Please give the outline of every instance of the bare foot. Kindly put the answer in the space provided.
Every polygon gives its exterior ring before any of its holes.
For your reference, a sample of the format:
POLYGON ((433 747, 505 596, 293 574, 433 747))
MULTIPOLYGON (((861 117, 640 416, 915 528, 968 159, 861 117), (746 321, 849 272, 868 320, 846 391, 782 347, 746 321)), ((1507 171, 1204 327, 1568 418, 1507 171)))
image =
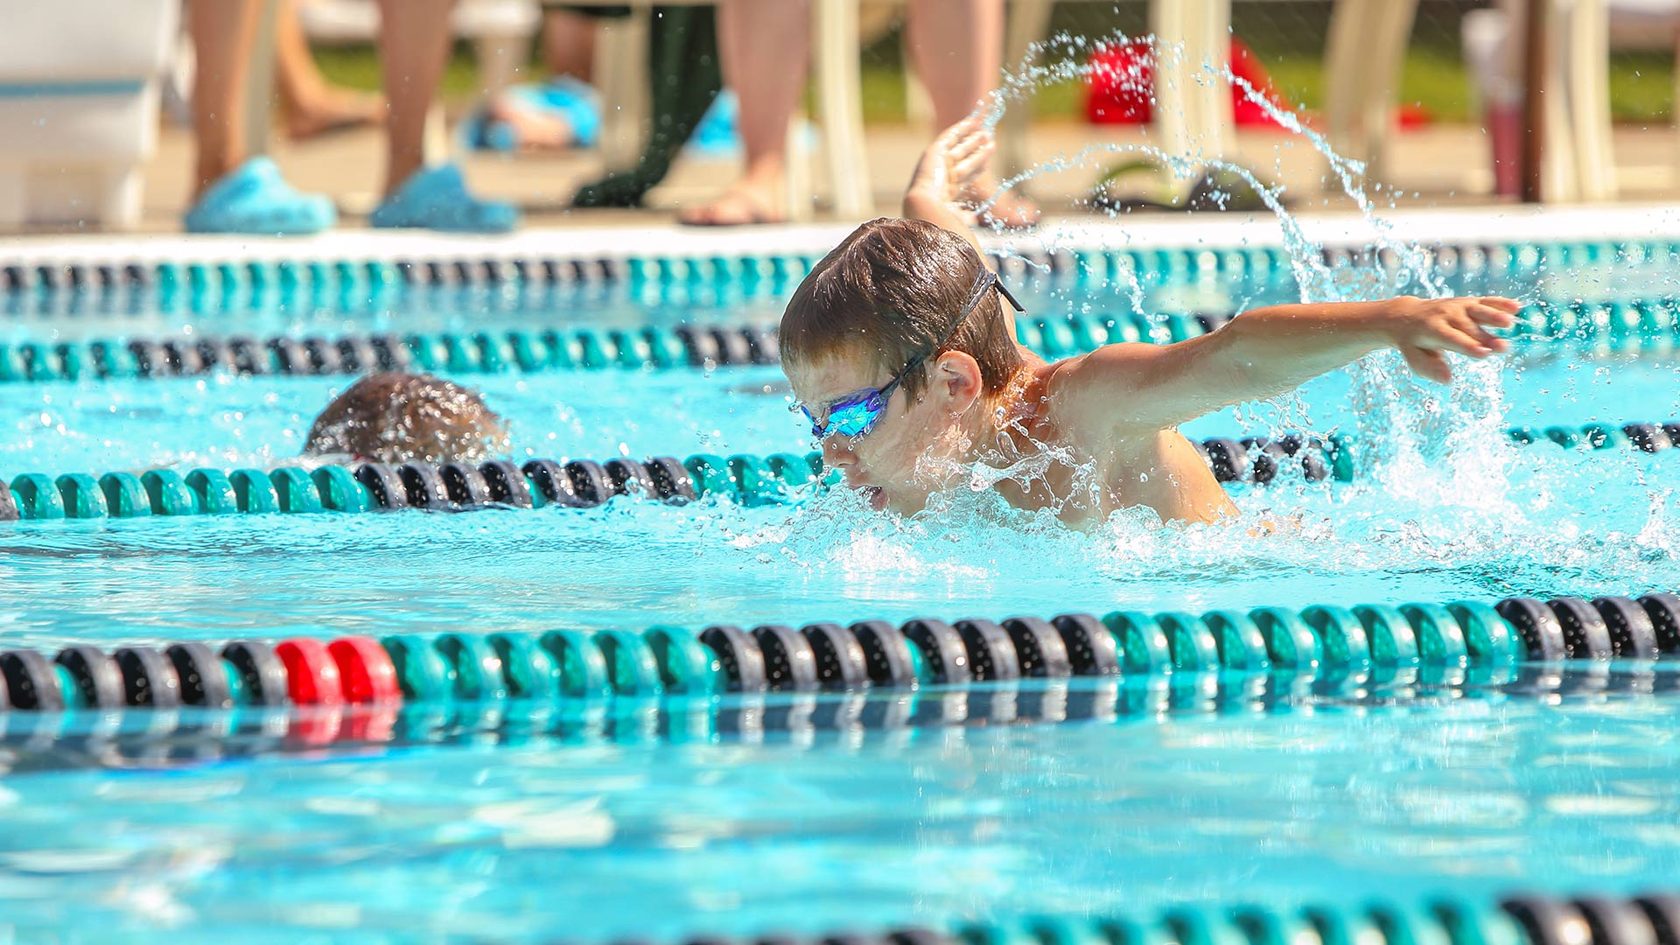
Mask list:
POLYGON ((354 128, 382 125, 385 119, 386 105, 384 98, 377 94, 327 86, 320 93, 310 95, 308 100, 289 105, 285 110, 285 126, 290 139, 300 141, 354 128))
POLYGON ((999 192, 999 185, 997 181, 988 177, 974 182, 965 192, 964 197, 974 205, 983 208, 977 212, 976 221, 982 227, 1014 230, 1031 228, 1039 222, 1042 214, 1038 206, 1015 189, 999 192))
POLYGON ((786 221, 787 215, 778 209, 780 200, 771 195, 778 191, 743 180, 717 197, 701 205, 685 208, 679 214, 679 221, 685 225, 704 226, 734 226, 781 223, 786 221))

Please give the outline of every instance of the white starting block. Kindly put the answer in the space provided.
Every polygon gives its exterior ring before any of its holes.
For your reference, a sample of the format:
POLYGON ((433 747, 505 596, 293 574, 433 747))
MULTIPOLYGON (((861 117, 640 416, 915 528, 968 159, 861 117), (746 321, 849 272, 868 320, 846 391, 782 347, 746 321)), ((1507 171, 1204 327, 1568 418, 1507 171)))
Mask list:
POLYGON ((140 218, 142 182, 141 165, 155 147, 160 77, 175 47, 180 0, 53 0, 12 6, 0 40, 0 227, 14 228, 28 224, 86 224, 113 227, 130 227, 140 218))

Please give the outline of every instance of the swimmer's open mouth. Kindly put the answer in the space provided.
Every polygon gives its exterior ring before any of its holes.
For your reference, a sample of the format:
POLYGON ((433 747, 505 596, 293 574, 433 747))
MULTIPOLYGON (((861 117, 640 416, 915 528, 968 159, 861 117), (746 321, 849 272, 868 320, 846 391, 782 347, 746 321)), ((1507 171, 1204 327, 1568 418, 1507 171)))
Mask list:
POLYGON ((877 486, 861 486, 859 491, 874 510, 880 511, 885 509, 887 500, 884 492, 877 486))

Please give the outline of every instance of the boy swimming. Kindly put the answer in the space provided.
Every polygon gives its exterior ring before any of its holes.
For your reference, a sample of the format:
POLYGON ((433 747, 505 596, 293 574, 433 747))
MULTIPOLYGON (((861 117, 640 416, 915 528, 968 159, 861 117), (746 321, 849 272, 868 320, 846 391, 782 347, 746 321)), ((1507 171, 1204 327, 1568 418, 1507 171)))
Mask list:
POLYGON ((437 464, 449 462, 478 463, 508 452, 508 436, 504 421, 487 406, 478 392, 431 375, 401 372, 381 372, 363 376, 332 401, 317 417, 306 439, 304 455, 319 457, 346 457, 353 461, 397 464, 415 460, 437 464))
POLYGON ((1207 335, 1170 345, 1118 344, 1049 364, 1015 341, 1013 320, 1003 306, 1021 309, 985 264, 958 197, 993 149, 990 133, 975 117, 944 131, 922 157, 904 198, 904 219, 879 219, 862 225, 817 264, 791 297, 779 329, 783 367, 825 459, 876 509, 908 514, 924 509, 931 495, 962 482, 977 463, 998 470, 1032 470, 1032 475, 1003 475, 992 486, 1013 506, 1052 510, 1070 524, 1101 520, 1117 509, 1143 505, 1169 521, 1211 522, 1236 515, 1236 508, 1177 425, 1234 404, 1272 397, 1384 347, 1398 349, 1415 373, 1444 384, 1452 378, 1445 351, 1482 359, 1508 347, 1488 330, 1511 326, 1519 304, 1500 297, 1279 305, 1248 311, 1207 335))

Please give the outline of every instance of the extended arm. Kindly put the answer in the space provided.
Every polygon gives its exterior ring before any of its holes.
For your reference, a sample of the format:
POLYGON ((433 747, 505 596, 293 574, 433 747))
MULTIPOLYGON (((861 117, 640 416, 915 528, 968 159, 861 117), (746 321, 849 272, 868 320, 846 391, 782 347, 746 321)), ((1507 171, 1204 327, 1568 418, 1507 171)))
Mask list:
POLYGON ((1384 301, 1271 306, 1244 313, 1213 333, 1172 345, 1125 344, 1105 347, 1072 363, 1058 373, 1055 396, 1067 398, 1074 411, 1091 419, 1147 429, 1166 428, 1232 404, 1274 396, 1383 347, 1397 347, 1415 372, 1438 382, 1450 382, 1451 372, 1443 351, 1481 359, 1507 348, 1506 342, 1490 334, 1488 328, 1511 326, 1518 304, 1499 297, 1429 300, 1403 297, 1384 301))

